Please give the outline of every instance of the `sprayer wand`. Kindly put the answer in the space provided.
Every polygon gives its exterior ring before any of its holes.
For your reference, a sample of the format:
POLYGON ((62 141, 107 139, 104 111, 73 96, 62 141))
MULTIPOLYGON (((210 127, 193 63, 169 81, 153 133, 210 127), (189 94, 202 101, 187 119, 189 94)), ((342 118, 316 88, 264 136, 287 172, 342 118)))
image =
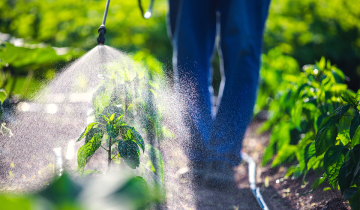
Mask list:
MULTIPOLYGON (((105 42, 105 38, 104 36, 106 32, 106 29, 105 24, 107 15, 110 2, 110 0, 107 0, 107 1, 103 18, 102 24, 98 29, 99 36, 97 39, 97 41, 99 45, 103 45, 105 42)), ((152 12, 154 1, 155 0, 150 0, 150 3, 148 9, 144 14, 144 11, 141 2, 141 0, 138 0, 138 3, 140 11, 143 17, 146 19, 150 18, 152 16, 152 12)))
POLYGON ((99 37, 97 39, 98 44, 99 44, 103 45, 105 42, 105 38, 104 36, 106 32, 106 29, 105 24, 107 15, 110 2, 110 0, 107 0, 107 1, 104 14, 102 24, 98 29, 99 37))

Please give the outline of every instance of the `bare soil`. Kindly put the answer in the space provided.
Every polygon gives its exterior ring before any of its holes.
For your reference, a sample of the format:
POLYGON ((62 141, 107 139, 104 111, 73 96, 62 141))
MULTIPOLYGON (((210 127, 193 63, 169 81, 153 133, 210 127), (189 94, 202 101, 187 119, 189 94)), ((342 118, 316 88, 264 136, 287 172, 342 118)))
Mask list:
POLYGON ((269 166, 262 167, 261 165, 262 157, 269 140, 269 133, 260 135, 255 131, 261 126, 261 122, 254 121, 250 126, 244 140, 243 150, 253 158, 257 165, 257 178, 256 176, 257 186, 261 188, 261 192, 266 203, 270 209, 307 209, 318 210, 322 209, 326 210, 333 209, 340 209, 342 210, 351 209, 347 200, 343 199, 340 191, 336 190, 328 190, 324 191, 324 189, 330 187, 330 186, 324 184, 315 191, 311 193, 307 193, 311 190, 311 185, 317 177, 316 172, 311 172, 308 174, 303 183, 303 176, 296 179, 291 177, 287 179, 283 178, 288 168, 283 166, 282 167, 272 168, 269 166))

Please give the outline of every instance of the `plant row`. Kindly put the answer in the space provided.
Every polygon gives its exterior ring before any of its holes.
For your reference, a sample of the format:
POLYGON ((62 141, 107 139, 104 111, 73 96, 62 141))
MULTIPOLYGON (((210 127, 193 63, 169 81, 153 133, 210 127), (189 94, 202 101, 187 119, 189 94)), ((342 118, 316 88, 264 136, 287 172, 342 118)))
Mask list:
MULTIPOLYGON (((271 131, 270 141, 263 158, 263 166, 271 161, 271 166, 275 167, 284 164, 290 164, 286 176, 292 175, 296 178, 302 176, 304 180, 309 171, 314 171, 319 175, 312 185, 314 191, 323 183, 329 183, 331 188, 340 190, 349 201, 352 209, 360 209, 360 114, 360 90, 356 93, 348 89, 344 83, 347 78, 341 71, 323 58, 314 65, 305 65, 301 71, 281 71, 276 89, 270 94, 266 104, 270 114, 269 118, 260 129, 260 132, 271 131)), ((263 79, 264 86, 269 85, 269 80, 263 79)), ((274 74, 270 69, 264 73, 274 74)))

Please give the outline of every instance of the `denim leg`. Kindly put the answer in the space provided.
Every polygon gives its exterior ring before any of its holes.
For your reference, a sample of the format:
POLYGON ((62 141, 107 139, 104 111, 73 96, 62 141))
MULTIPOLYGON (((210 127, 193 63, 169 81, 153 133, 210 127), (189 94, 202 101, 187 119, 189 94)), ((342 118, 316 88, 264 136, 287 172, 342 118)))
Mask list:
POLYGON ((248 125, 252 118, 259 77, 260 61, 264 25, 268 14, 269 0, 222 0, 219 8, 221 15, 221 32, 221 51, 224 67, 225 84, 223 90, 219 108, 212 126, 210 141, 207 146, 210 151, 208 159, 212 160, 224 160, 234 165, 238 165, 241 159, 240 150, 241 152, 243 138, 248 125))
MULTIPOLYGON (((180 0, 178 11, 170 11, 170 23, 175 24, 171 26, 173 33, 172 41, 173 45, 173 60, 175 81, 184 103, 184 109, 183 113, 185 124, 190 130, 190 144, 185 147, 190 160, 199 161, 206 161, 206 145, 209 141, 212 122, 211 109, 211 101, 209 87, 211 87, 210 68, 210 61, 214 48, 216 32, 216 0, 180 0), (176 12, 176 21, 173 20, 173 17, 176 12)), ((170 4, 170 9, 174 8, 170 4)))

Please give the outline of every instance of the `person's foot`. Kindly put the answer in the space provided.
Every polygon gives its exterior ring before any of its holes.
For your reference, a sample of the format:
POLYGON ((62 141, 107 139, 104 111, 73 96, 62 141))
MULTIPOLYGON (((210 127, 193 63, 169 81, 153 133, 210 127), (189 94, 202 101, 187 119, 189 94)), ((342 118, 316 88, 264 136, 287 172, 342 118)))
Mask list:
POLYGON ((206 172, 206 174, 204 178, 205 182, 205 185, 209 188, 221 190, 224 190, 237 187, 236 186, 236 184, 234 176, 235 175, 234 168, 233 166, 226 162, 220 161, 213 161, 209 166, 206 172))

